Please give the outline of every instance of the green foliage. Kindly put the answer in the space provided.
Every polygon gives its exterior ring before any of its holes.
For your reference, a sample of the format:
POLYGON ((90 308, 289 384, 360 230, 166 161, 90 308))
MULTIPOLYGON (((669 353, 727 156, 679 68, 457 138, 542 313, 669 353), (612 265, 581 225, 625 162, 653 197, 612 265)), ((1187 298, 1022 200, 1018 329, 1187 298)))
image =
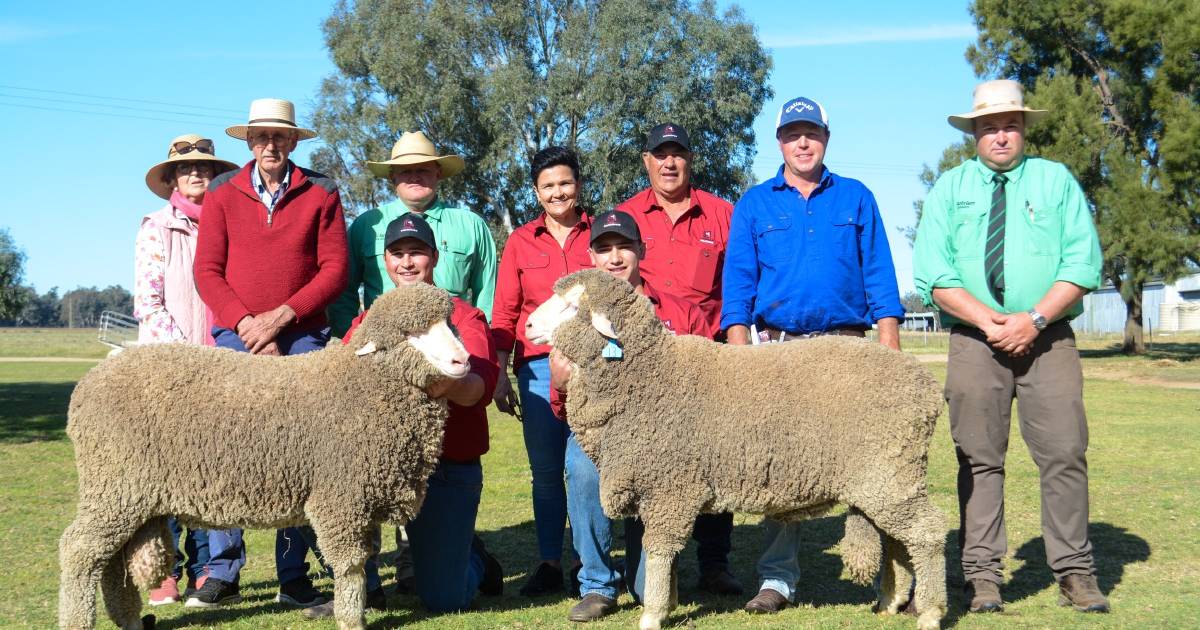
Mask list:
MULTIPOLYGON (((1051 111, 1049 118, 1028 130, 1027 152, 1065 163, 1079 180, 1093 208, 1105 258, 1105 275, 1121 292, 1127 306, 1126 349, 1142 353, 1141 294, 1146 280, 1160 278, 1171 282, 1200 260, 1200 66, 1200 4, 1190 0, 975 0, 970 9, 979 32, 978 41, 967 49, 967 57, 980 77, 1012 77, 1026 86, 1029 105, 1051 111)), ((947 155, 961 148, 954 144, 947 155)))
POLYGON ((28 298, 27 292, 22 290, 21 282, 23 277, 25 256, 24 252, 16 246, 7 229, 0 228, 0 320, 9 319, 21 311, 28 298))
POLYGON ((772 64, 749 23, 735 6, 718 15, 714 2, 679 0, 549 0, 485 2, 481 0, 342 0, 324 26, 326 42, 338 71, 323 82, 313 123, 326 145, 313 155, 314 166, 339 179, 350 213, 370 208, 392 197, 384 181, 365 172, 364 161, 387 159, 393 141, 405 130, 422 129, 441 150, 461 154, 469 164, 464 174, 443 182, 443 195, 469 207, 510 230, 538 213, 528 176, 529 159, 540 149, 555 144, 573 147, 580 153, 586 206, 608 207, 645 185, 640 157, 645 131, 667 118, 688 128, 695 152, 696 184, 726 197, 735 198, 749 179, 754 147, 753 120, 772 93, 766 82, 772 64))

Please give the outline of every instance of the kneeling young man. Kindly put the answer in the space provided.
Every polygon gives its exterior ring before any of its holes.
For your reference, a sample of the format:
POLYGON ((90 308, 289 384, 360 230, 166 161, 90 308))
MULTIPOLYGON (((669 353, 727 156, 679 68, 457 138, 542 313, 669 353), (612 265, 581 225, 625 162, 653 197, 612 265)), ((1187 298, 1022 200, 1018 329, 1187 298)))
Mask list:
MULTIPOLYGON (((578 578, 583 599, 568 613, 571 621, 592 621, 616 611, 617 586, 621 577, 613 565, 610 555, 612 545, 611 522, 603 512, 600 501, 598 472, 594 464, 583 452, 572 435, 568 440, 566 459, 569 516, 572 525, 573 543, 582 563, 578 578)), ((644 258, 645 250, 637 223, 631 215, 618 210, 599 215, 592 223, 589 252, 595 267, 630 282, 638 292, 650 300, 659 319, 675 334, 694 334, 711 338, 710 327, 700 306, 655 290, 644 282, 640 274, 640 261, 644 258)), ((644 581, 641 541, 643 529, 640 520, 630 518, 625 520, 626 554, 625 580, 635 598, 641 600, 644 581)), ((556 351, 551 356, 551 407, 560 419, 565 419, 565 387, 570 375, 570 364, 556 351)))
MULTIPOLYGON (((426 390, 431 397, 447 399, 449 409, 441 459, 429 479, 425 498, 420 511, 406 526, 412 550, 416 592, 425 608, 439 613, 468 609, 477 590, 488 595, 499 595, 502 590, 502 569, 474 534, 475 521, 481 497, 483 477, 480 457, 489 449, 486 407, 490 401, 500 369, 484 312, 454 296, 451 320, 470 356, 471 371, 463 378, 438 380, 426 390)), ((432 230, 420 215, 408 214, 392 221, 386 228, 384 257, 389 277, 396 286, 410 286, 420 283, 433 284, 433 271, 439 259, 432 230)), ((368 605, 377 609, 386 604, 383 590, 377 581, 368 585, 368 605)), ((313 618, 333 615, 332 602, 305 610, 305 617, 313 618)), ((353 320, 342 342, 348 343, 367 312, 353 320)), ((368 560, 368 575, 377 574, 375 556, 368 560)))

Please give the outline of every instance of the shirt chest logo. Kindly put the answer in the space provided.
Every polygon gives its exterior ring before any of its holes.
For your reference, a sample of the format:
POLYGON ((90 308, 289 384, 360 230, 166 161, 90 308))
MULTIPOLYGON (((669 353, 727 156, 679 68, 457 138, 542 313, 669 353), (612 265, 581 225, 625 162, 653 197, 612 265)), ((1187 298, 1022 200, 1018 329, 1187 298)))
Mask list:
POLYGON ((699 240, 702 243, 710 245, 716 244, 715 243, 712 230, 704 230, 699 240))
POLYGON ((968 208, 974 206, 976 202, 969 200, 961 200, 956 202, 956 208, 961 209, 968 208))

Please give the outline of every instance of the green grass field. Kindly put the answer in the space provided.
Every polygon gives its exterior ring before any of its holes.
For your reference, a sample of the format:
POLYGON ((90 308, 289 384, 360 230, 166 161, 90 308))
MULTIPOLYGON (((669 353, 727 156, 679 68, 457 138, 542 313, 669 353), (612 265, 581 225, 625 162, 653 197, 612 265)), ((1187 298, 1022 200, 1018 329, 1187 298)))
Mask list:
MULTIPOLYGON (((1090 431, 1092 534, 1101 586, 1111 597, 1113 614, 1087 617, 1056 606, 1056 590, 1043 558, 1036 473, 1014 423, 1008 467, 1007 508, 1010 551, 1005 589, 1006 611, 996 616, 964 616, 955 546, 947 545, 951 610, 944 626, 964 628, 1200 628, 1200 455, 1200 339, 1182 338, 1168 342, 1158 339, 1149 358, 1126 358, 1111 350, 1111 340, 1083 343, 1090 431)), ((0 627, 49 627, 55 623, 58 573, 56 546, 60 534, 73 515, 75 474, 71 446, 64 433, 67 403, 73 384, 93 363, 7 360, 0 367, 0 627)), ((549 598, 530 600, 515 593, 536 561, 527 464, 519 426, 512 418, 492 413, 492 451, 484 458, 485 488, 477 528, 506 569, 506 596, 479 599, 473 612, 446 616, 427 616, 412 596, 391 596, 391 611, 367 616, 372 628, 512 628, 570 627, 565 616, 575 600, 549 598)), ((685 550, 681 567, 681 605, 668 624, 688 628, 912 628, 913 618, 885 618, 871 614, 872 590, 848 582, 835 547, 844 519, 838 515, 807 521, 801 559, 804 574, 798 589, 801 606, 770 617, 752 617, 740 611, 744 598, 716 598, 696 593, 694 550, 685 550)), ((175 605, 153 609, 163 628, 334 628, 333 621, 309 622, 274 603, 273 532, 248 533, 249 560, 242 577, 244 604, 215 611, 198 611, 175 605)), ((106 351, 89 331, 0 331, 0 357, 97 357, 106 351)), ((951 542, 957 525, 953 450, 943 416, 932 446, 929 483, 933 500, 945 514, 951 542)), ((737 515, 734 535, 733 570, 748 590, 754 588, 754 562, 762 548, 757 517, 737 515)), ((588 628, 635 628, 640 611, 624 596, 621 612, 588 628)), ((944 378, 945 365, 934 361, 928 367, 944 378)), ((322 578, 317 586, 331 592, 331 582, 322 578)), ((101 614, 100 628, 113 627, 101 614)))

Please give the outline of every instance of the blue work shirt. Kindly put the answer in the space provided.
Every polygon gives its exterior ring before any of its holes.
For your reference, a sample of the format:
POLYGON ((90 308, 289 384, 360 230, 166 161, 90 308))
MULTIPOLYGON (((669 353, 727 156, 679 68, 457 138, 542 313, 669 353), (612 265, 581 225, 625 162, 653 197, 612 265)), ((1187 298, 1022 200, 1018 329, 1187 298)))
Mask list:
POLYGON ((723 274, 724 291, 720 326, 723 331, 734 325, 764 325, 794 334, 820 332, 849 327, 868 328, 882 317, 904 317, 886 231, 873 195, 860 181, 838 176, 825 168, 820 182, 808 199, 785 181, 782 165, 775 177, 751 188, 734 206, 723 274))

